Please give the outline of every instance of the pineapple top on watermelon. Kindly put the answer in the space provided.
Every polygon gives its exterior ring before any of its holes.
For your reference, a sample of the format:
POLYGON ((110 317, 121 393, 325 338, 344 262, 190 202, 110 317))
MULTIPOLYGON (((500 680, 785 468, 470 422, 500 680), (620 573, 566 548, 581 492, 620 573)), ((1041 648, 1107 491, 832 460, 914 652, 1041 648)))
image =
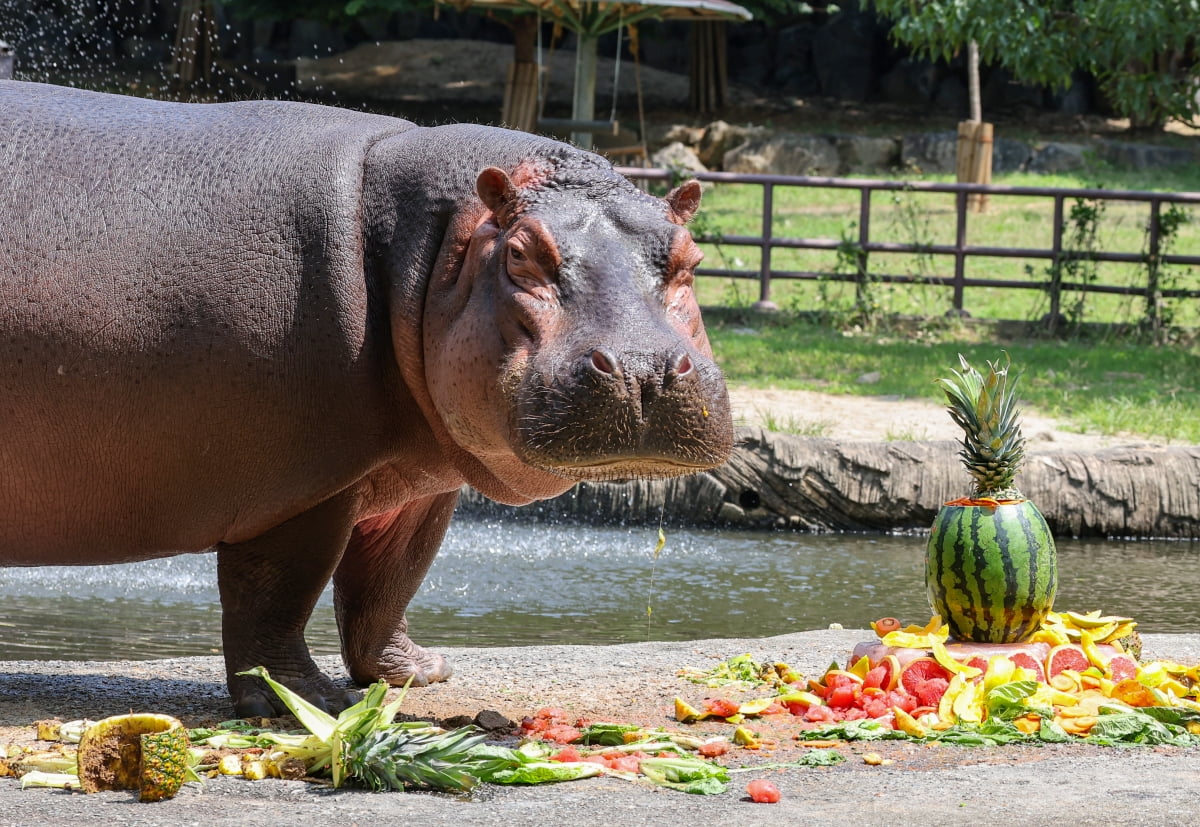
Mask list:
POLYGON ((1043 516, 1015 485, 1015 475, 1024 457, 1024 443, 1016 407, 1015 384, 1009 377, 1010 364, 989 363, 985 376, 960 355, 962 370, 937 381, 947 397, 951 418, 965 431, 960 456, 974 483, 972 494, 943 504, 935 518, 926 553, 926 582, 932 609, 946 620, 954 638, 978 642, 1013 643, 1029 639, 1052 607, 1057 584, 1056 553, 1052 536, 1043 516))

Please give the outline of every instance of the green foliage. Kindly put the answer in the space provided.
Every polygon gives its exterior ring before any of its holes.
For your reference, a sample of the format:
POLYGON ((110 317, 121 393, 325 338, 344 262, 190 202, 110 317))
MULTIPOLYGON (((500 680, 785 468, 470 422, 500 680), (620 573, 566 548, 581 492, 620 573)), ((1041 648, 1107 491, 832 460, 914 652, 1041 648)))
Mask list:
POLYGON ((1007 68, 1019 82, 1037 85, 1066 86, 1074 69, 1091 71, 1114 104, 1138 124, 1156 124, 1171 116, 1192 122, 1200 113, 1194 90, 1200 69, 1195 56, 1194 35, 1200 28, 1200 4, 1186 0, 985 0, 967 3, 961 0, 871 0, 879 12, 895 21, 892 37, 924 56, 949 60, 972 40, 978 44, 981 61, 1007 68))
MULTIPOLYGON (((1063 223, 1063 248, 1060 256, 1044 269, 1048 279, 1046 288, 1051 300, 1051 309, 1047 317, 1048 332, 1055 333, 1061 320, 1065 319, 1070 325, 1078 325, 1084 322, 1088 292, 1078 291, 1075 299, 1064 308, 1061 303, 1063 285, 1092 285, 1098 281, 1098 269, 1094 254, 1100 252, 1099 227, 1107 202, 1094 199, 1075 198, 1068 217, 1063 223)), ((1033 278, 1033 267, 1027 264, 1026 271, 1033 278)))
POLYGON ((1181 275, 1178 269, 1168 268, 1162 261, 1163 256, 1168 255, 1177 243, 1181 229, 1191 222, 1191 214, 1176 204, 1170 204, 1159 214, 1157 249, 1152 249, 1151 240, 1152 228, 1148 223, 1146 231, 1146 243, 1143 253, 1146 257, 1147 267, 1147 290, 1145 312, 1145 326, 1155 341, 1164 342, 1166 329, 1175 322, 1175 306, 1164 301, 1161 291, 1181 286, 1181 275))

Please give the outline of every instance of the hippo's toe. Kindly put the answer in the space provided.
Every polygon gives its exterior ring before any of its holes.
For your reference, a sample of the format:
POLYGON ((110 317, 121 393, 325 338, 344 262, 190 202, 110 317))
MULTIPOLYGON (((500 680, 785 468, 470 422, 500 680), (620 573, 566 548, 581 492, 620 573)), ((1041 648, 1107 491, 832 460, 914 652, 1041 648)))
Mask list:
POLYGON ((453 668, 446 658, 414 643, 405 635, 399 635, 378 658, 377 662, 358 666, 347 664, 354 681, 364 685, 382 679, 394 686, 401 686, 411 681, 411 686, 423 686, 447 680, 453 673, 453 668))

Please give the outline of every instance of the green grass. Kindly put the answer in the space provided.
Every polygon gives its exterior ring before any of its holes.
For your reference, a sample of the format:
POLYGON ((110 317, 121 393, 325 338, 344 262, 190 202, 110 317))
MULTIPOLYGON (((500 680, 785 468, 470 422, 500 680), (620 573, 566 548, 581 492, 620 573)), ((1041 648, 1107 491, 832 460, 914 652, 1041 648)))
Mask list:
MULTIPOLYGON (((859 199, 858 191, 789 187, 775 189, 772 233, 776 236, 856 241, 858 237, 859 199)), ((871 241, 953 245, 956 228, 953 194, 878 191, 872 195, 871 241)), ((969 245, 1051 249, 1054 200, 1045 197, 993 195, 987 212, 968 216, 969 245)), ((1187 191, 1200 191, 1200 168, 1131 173, 1107 169, 1072 175, 1015 174, 997 178, 994 183, 1025 186, 1187 191)), ((725 184, 710 188, 695 229, 706 234, 758 236, 761 232, 761 188, 755 185, 725 184)), ((1090 228, 1097 249, 1112 252, 1141 253, 1145 247, 1149 204, 1106 201, 1090 228)), ((964 290, 964 309, 975 318, 1035 320, 1049 311, 1049 298, 1042 289, 975 287, 964 290)), ((798 310, 820 310, 837 315, 855 308, 855 285, 831 280, 803 281, 773 278, 771 298, 782 307, 798 310)), ((883 312, 933 316, 952 308, 952 291, 948 286, 873 284, 872 299, 883 312)), ((1145 315, 1144 298, 1075 292, 1064 294, 1061 311, 1074 322, 1136 322, 1145 315)), ((1015 280, 1033 285, 1048 280, 1049 260, 974 257, 966 259, 967 278, 1015 280)), ((916 276, 953 276, 953 260, 950 256, 874 253, 869 263, 870 272, 916 276)), ((837 252, 775 249, 771 261, 772 271, 853 272, 853 263, 837 252)), ((701 277, 697 289, 702 304, 745 307, 759 298, 757 280, 701 277)), ((1104 262, 1064 279, 1140 287, 1146 284, 1145 266, 1104 262)), ((704 242, 705 266, 757 272, 760 262, 759 249, 704 242)), ((1183 220, 1168 251, 1179 254, 1200 255, 1200 209, 1182 206, 1183 220)), ((1200 326, 1200 301, 1175 300, 1165 304, 1170 322, 1186 326, 1200 326)), ((1200 268, 1175 266, 1161 275, 1165 286, 1200 289, 1200 268)), ((1069 239, 1073 200, 1065 204, 1069 239)), ((953 177, 944 175, 921 179, 947 182, 953 177)))
POLYGON ((800 436, 813 437, 824 437, 830 434, 834 424, 826 420, 809 420, 791 415, 783 416, 777 415, 774 411, 760 409, 756 412, 764 428, 770 431, 788 433, 800 436))
MULTIPOLYGON (((851 395, 892 395, 943 402, 933 381, 958 365, 959 352, 980 366, 986 358, 994 360, 1007 350, 1019 375, 1019 395, 1025 409, 1058 419, 1081 432, 1102 434, 1131 433, 1178 443, 1200 444, 1200 346, 1196 342, 1160 347, 1125 341, 1096 340, 981 342, 967 329, 940 333, 850 334, 825 326, 784 318, 723 321, 721 315, 709 312, 706 323, 715 354, 730 383, 762 388, 800 389, 851 395), (857 381, 861 375, 879 371, 879 381, 866 385, 857 381)), ((896 433, 891 436, 898 441, 915 435, 896 433)))

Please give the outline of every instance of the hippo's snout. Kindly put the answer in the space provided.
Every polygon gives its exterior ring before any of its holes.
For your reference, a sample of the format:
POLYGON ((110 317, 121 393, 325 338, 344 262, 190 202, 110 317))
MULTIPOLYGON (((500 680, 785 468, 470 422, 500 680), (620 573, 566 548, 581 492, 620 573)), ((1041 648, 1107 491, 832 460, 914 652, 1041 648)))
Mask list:
MULTIPOLYGON (((597 374, 602 377, 608 377, 615 381, 620 382, 624 380, 625 372, 619 359, 608 348, 596 348, 589 354, 588 361, 597 374)), ((663 372, 663 386, 668 385, 672 382, 693 372, 694 368, 692 361, 686 350, 681 349, 667 358, 665 368, 663 372)))
POLYGON ((713 467, 725 461, 732 447, 732 428, 727 395, 721 374, 712 360, 679 343, 657 350, 617 349, 607 346, 585 348, 561 371, 531 372, 522 385, 517 430, 523 443, 521 454, 528 463, 576 479, 603 479, 674 476, 713 467))

